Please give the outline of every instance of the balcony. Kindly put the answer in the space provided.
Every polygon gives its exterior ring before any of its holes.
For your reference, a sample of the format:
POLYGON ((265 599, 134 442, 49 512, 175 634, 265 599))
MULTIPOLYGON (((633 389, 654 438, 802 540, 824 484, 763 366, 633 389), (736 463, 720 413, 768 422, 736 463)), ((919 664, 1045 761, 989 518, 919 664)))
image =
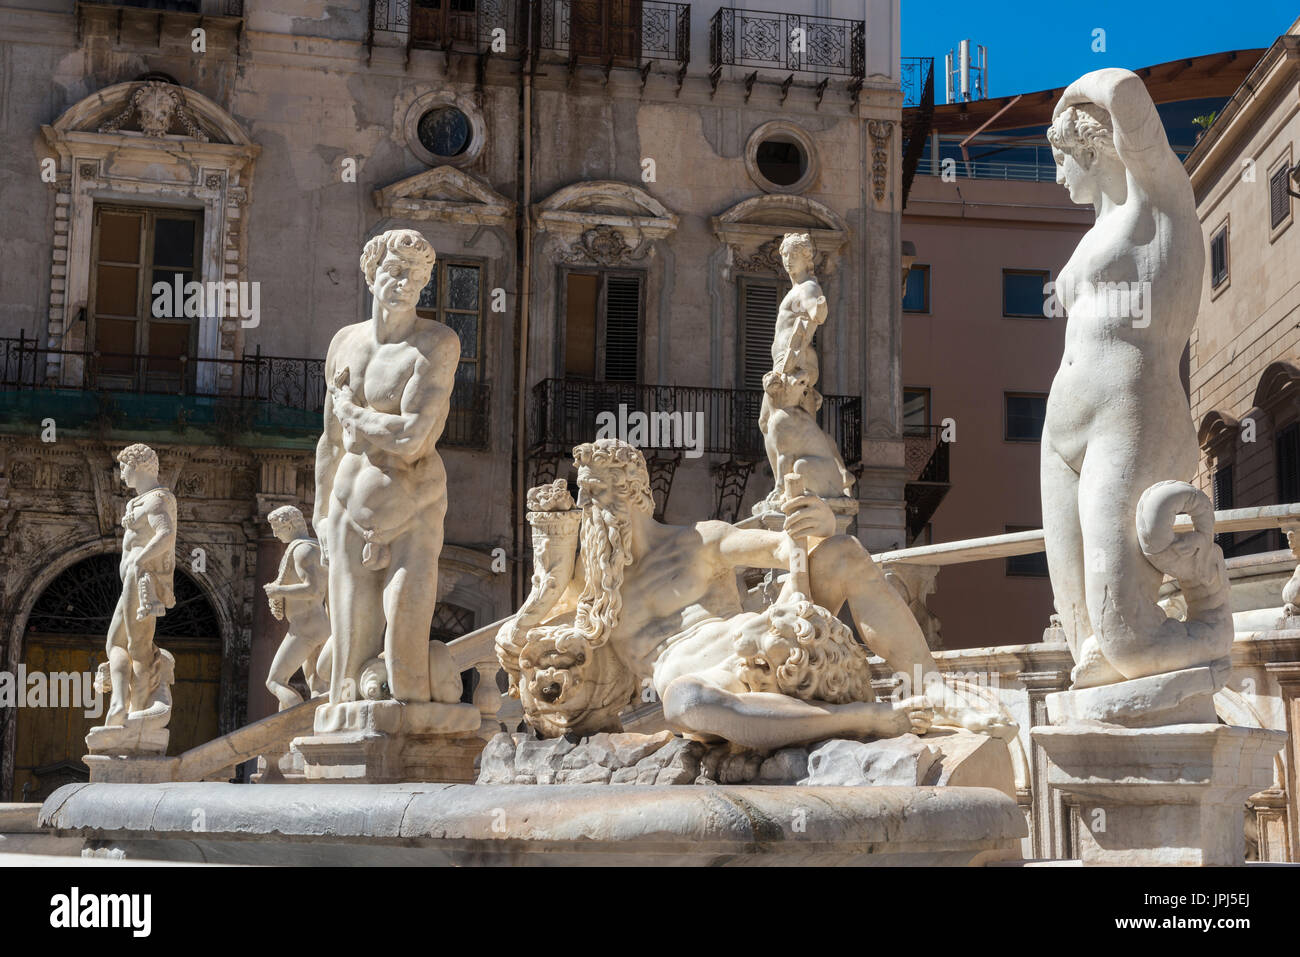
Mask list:
POLYGON ((722 8, 715 13, 710 22, 710 65, 716 77, 725 65, 791 73, 801 72, 852 77, 859 82, 865 75, 865 21, 784 13, 722 8))
MULTIPOLYGON (((314 446, 321 432, 325 388, 323 359, 246 354, 238 360, 50 349, 22 336, 0 340, 0 429, 30 426, 52 416, 59 427, 99 434, 117 431, 162 431, 181 437, 175 441, 216 441, 222 444, 314 446)), ((485 383, 456 381, 441 446, 475 449, 487 446, 490 387, 485 383)))
POLYGON ((458 50, 466 53, 485 55, 493 50, 494 31, 502 30, 507 51, 518 51, 523 33, 519 0, 370 0, 368 27, 366 41, 368 59, 375 46, 404 46, 408 64, 411 49, 458 50))
POLYGON ((645 67, 653 60, 672 61, 684 66, 690 59, 690 5, 656 0, 540 0, 533 6, 539 52, 561 53, 572 65, 582 61, 645 67))
POLYGON ((186 31, 195 26, 225 28, 237 43, 242 32, 245 0, 78 0, 75 4, 77 42, 93 33, 112 35, 114 44, 122 44, 124 29, 129 35, 152 37, 152 43, 161 48, 165 26, 169 20, 179 20, 186 31))
POLYGON ((909 478, 905 486, 905 501, 908 543, 913 542, 930 521, 951 486, 949 466, 950 444, 941 438, 942 427, 920 426, 906 426, 904 430, 905 462, 909 478))
POLYGON ((901 88, 903 93, 902 144, 902 177, 903 204, 905 208, 908 194, 931 132, 934 112, 934 58, 902 58, 900 66, 901 88))
MULTIPOLYGON (((575 445, 595 440, 599 414, 612 413, 615 421, 621 421, 620 405, 628 418, 636 411, 656 416, 661 427, 647 429, 646 441, 637 444, 649 451, 681 451, 679 438, 687 416, 691 416, 691 436, 702 452, 755 461, 767 461, 763 438, 757 426, 763 391, 607 382, 561 378, 543 380, 534 388, 530 435, 532 454, 567 456, 575 445), (702 424, 702 434, 696 434, 695 423, 702 424)), ((826 396, 818 417, 823 428, 834 438, 847 466, 861 461, 861 399, 856 396, 826 396)))

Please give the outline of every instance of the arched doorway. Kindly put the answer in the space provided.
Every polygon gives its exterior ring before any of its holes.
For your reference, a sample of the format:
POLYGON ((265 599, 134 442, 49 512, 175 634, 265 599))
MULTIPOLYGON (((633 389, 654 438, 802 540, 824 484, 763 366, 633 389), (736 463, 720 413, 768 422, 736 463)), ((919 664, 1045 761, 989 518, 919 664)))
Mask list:
MULTIPOLYGON (((64 571, 48 585, 34 604, 23 633, 22 663, 28 675, 79 674, 85 687, 104 658, 104 646, 110 619, 120 594, 119 554, 105 553, 80 560, 64 571)), ((197 583, 178 567, 175 573, 176 605, 157 623, 156 640, 177 659, 168 753, 173 755, 217 737, 222 653, 218 617, 197 583)), ((11 801, 41 801, 62 784, 87 780, 84 736, 103 717, 91 707, 50 706, 64 704, 51 696, 46 707, 17 707, 11 801)))

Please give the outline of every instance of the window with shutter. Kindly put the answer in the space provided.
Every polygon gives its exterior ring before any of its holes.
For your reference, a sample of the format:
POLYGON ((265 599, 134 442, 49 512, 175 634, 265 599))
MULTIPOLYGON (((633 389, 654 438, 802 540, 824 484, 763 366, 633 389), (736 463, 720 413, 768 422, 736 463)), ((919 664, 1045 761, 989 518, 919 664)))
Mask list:
MULTIPOLYGON (((1233 469, 1231 464, 1221 466, 1214 472, 1213 481, 1213 506, 1216 511, 1234 508, 1234 490, 1233 469)), ((1226 553, 1230 555, 1234 542, 1234 536, 1232 532, 1216 534, 1215 541, 1226 553)))
POLYGON ((604 337, 604 376, 606 381, 634 382, 638 379, 639 365, 640 321, 641 302, 639 277, 610 275, 606 279, 604 337))
POLYGON ((1290 215, 1290 196, 1287 190, 1287 183, 1289 167, 1285 162, 1281 167, 1270 176, 1270 210, 1271 228, 1275 228, 1282 224, 1290 215))
POLYGON ((741 387, 752 389, 762 389, 763 376, 774 367, 771 351, 780 299, 778 286, 775 282, 743 279, 740 286, 741 300, 740 307, 741 323, 741 387))
POLYGON ((1212 287, 1216 288, 1226 280, 1228 275, 1227 244, 1227 226, 1225 225, 1211 238, 1211 277, 1212 287))
POLYGON ((642 299, 642 278, 636 274, 573 270, 566 273, 564 280, 564 338, 561 359, 565 376, 603 381, 634 383, 639 379, 642 299))

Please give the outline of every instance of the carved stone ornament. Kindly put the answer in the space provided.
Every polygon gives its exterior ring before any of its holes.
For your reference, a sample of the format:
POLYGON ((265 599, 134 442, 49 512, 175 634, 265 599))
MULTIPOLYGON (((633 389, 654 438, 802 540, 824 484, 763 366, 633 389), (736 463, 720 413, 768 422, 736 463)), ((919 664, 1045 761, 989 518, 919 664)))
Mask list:
POLYGON ((872 172, 873 192, 876 200, 882 203, 885 195, 888 171, 889 143, 893 129, 893 122, 882 120, 871 120, 868 124, 868 130, 872 140, 872 172))
POLYGON ((643 248, 629 246, 621 230, 609 225, 599 225, 584 231, 578 239, 561 258, 566 262, 573 263, 590 262, 608 266, 621 265, 644 256, 643 248))
POLYGON ((208 135, 202 131, 190 113, 181 90, 174 85, 159 81, 150 81, 141 84, 130 94, 125 110, 98 128, 101 133, 117 132, 135 115, 141 132, 150 137, 160 138, 166 135, 173 125, 179 125, 187 135, 204 142, 208 141, 208 135))
MULTIPOLYGON (((761 273, 768 272, 779 277, 785 274, 780 252, 782 238, 778 236, 760 244, 752 255, 747 255, 738 247, 732 246, 733 261, 736 272, 744 273, 757 272, 761 273)), ((827 264, 827 255, 823 252, 819 252, 814 259, 814 271, 825 272, 827 264)))

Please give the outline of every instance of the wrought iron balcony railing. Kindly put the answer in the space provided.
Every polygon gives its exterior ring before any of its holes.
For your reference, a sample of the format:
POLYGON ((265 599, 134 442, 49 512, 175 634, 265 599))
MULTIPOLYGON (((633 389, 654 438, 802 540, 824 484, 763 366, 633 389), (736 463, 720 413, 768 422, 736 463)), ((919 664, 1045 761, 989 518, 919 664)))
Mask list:
POLYGON ((130 8, 160 13, 186 13, 214 17, 242 18, 244 14, 244 0, 77 0, 77 6, 130 8))
MULTIPOLYGON (((762 390, 652 385, 555 378, 541 381, 533 390, 530 447, 535 454, 568 454, 575 445, 595 440, 601 413, 611 413, 614 421, 635 424, 632 414, 638 412, 658 418, 648 421, 641 447, 657 451, 680 451, 687 427, 693 443, 702 452, 755 460, 766 460, 763 437, 757 426, 763 395, 762 390)), ((856 396, 826 396, 818 416, 820 425, 834 438, 847 466, 861 461, 861 399, 856 396)))
POLYGON ((901 59, 900 67, 904 109, 921 108, 928 106, 932 109, 934 104, 934 57, 920 57, 912 58, 906 57, 901 59))
POLYGON ((735 66, 779 70, 785 72, 805 72, 861 78, 865 76, 865 21, 787 13, 722 8, 715 13, 710 22, 710 65, 716 71, 725 66, 735 66))
POLYGON ((930 520, 950 488, 950 444, 942 439, 942 427, 922 426, 904 426, 905 460, 909 478, 905 488, 905 502, 909 543, 913 541, 930 520))
POLYGON ((934 58, 904 58, 901 62, 901 86, 904 97, 902 160, 902 187, 904 208, 919 164, 931 132, 934 112, 934 58))
POLYGON ((521 0, 370 0, 367 40, 368 50, 373 50, 376 32, 404 35, 407 54, 412 49, 434 49, 449 50, 456 47, 483 53, 493 49, 493 42, 498 36, 503 40, 506 50, 517 50, 522 42, 521 0))
POLYGON ((572 60, 629 61, 666 60, 686 64, 690 59, 690 5, 660 0, 538 0, 533 5, 539 50, 560 53, 572 60))
MULTIPOLYGON (((108 397, 116 395, 168 396, 253 403, 259 402, 300 414, 291 418, 292 424, 319 429, 326 391, 323 359, 262 355, 260 350, 237 359, 223 359, 52 349, 24 336, 0 339, 0 392, 28 392, 40 390, 78 390, 108 397), (58 371, 51 376, 51 365, 58 371)), ((473 448, 487 446, 490 391, 489 384, 457 380, 441 445, 473 448)))

